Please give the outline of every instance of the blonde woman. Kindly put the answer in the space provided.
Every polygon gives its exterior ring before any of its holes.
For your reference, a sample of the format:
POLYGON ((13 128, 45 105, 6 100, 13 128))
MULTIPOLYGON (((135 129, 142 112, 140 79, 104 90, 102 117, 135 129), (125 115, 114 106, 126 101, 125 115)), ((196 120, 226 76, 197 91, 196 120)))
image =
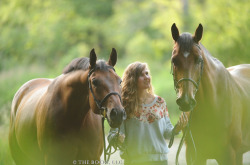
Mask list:
POLYGON ((122 95, 123 105, 127 114, 127 120, 124 121, 120 129, 119 135, 117 134, 119 129, 111 129, 109 133, 108 138, 109 142, 118 145, 122 145, 124 149, 120 153, 121 157, 125 160, 125 165, 167 165, 168 161, 167 154, 169 150, 165 141, 167 139, 171 137, 172 133, 177 134, 184 126, 185 121, 181 122, 178 122, 176 129, 173 130, 173 126, 170 121, 167 108, 166 103, 163 98, 154 94, 151 82, 151 78, 148 66, 146 63, 136 62, 129 65, 126 69, 123 76, 122 89, 122 95))

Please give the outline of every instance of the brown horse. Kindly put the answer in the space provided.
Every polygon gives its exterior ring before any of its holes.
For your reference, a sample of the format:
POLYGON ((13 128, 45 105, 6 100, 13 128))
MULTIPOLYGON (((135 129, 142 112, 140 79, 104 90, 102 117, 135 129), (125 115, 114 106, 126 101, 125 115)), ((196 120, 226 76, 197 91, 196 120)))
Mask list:
POLYGON ((121 78, 115 73, 114 68, 117 60, 117 55, 115 49, 112 50, 108 63, 102 60, 95 61, 97 58, 93 48, 90 54, 90 58, 79 58, 72 61, 65 69, 63 74, 54 79, 49 79, 41 78, 32 80, 24 84, 16 93, 12 103, 9 138, 9 143, 12 155, 17 165, 66 165, 82 163, 89 164, 93 163, 98 164, 103 148, 101 114, 107 117, 110 127, 118 127, 122 122, 126 114, 122 105, 120 97, 121 87, 120 89, 121 78))
POLYGON ((221 165, 242 165, 243 153, 250 150, 250 64, 237 65, 226 69, 222 63, 210 55, 203 45, 199 42, 202 38, 203 28, 201 24, 197 28, 194 37, 189 33, 184 33, 179 36, 179 31, 174 23, 171 29, 173 38, 175 42, 174 48, 172 54, 172 68, 176 92, 177 92, 177 103, 181 111, 191 114, 190 129, 191 133, 186 140, 186 156, 187 164, 201 165, 206 164, 206 159, 215 159, 221 165), (192 142, 194 140, 195 148, 192 142), (190 137, 192 133, 193 139, 190 137))

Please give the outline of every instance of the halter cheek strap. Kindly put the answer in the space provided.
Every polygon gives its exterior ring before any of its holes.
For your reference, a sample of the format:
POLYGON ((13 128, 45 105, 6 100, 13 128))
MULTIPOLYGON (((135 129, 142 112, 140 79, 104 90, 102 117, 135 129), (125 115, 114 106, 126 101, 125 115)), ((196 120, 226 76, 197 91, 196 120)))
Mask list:
MULTIPOLYGON (((104 124, 105 118, 107 118, 107 107, 103 107, 103 103, 112 95, 118 95, 121 103, 122 103, 122 100, 120 94, 116 92, 111 92, 106 95, 101 101, 97 99, 95 95, 94 94, 90 80, 91 73, 92 74, 95 70, 95 68, 94 68, 90 70, 88 74, 88 78, 89 88, 96 104, 99 110, 100 110, 100 114, 102 115, 102 130, 103 134, 104 150, 104 158, 105 164, 108 163, 109 159, 110 159, 110 155, 114 153, 117 149, 117 147, 115 147, 115 151, 112 152, 111 149, 112 145, 110 143, 106 149, 105 133, 104 124)), ((115 72, 115 69, 113 67, 109 66, 109 68, 113 69, 115 72)), ((120 128, 119 129, 120 131, 120 128)), ((119 134, 119 131, 118 132, 119 134)))
POLYGON ((200 61, 201 66, 200 73, 200 74, 199 78, 197 82, 195 81, 191 78, 181 78, 181 79, 177 81, 176 78, 176 76, 174 72, 173 63, 172 64, 171 71, 173 76, 174 82, 174 86, 176 93, 178 90, 179 86, 178 86, 180 82, 184 81, 188 81, 192 82, 196 89, 195 94, 198 90, 199 86, 203 72, 203 67, 204 63, 202 58, 200 61))
MULTIPOLYGON (((93 91, 91 82, 90 81, 90 77, 92 73, 97 69, 95 68, 94 68, 90 70, 88 74, 88 78, 89 88, 96 104, 99 110, 100 110, 100 115, 101 113, 104 117, 108 117, 106 115, 107 111, 107 107, 103 107, 103 103, 106 102, 107 99, 112 95, 118 95, 121 102, 122 104, 122 100, 120 94, 116 92, 111 92, 106 95, 101 101, 97 99, 93 91)), ((111 66, 108 67, 112 69, 115 71, 115 69, 111 66)))
MULTIPOLYGON (((178 147, 177 153, 176 155, 175 164, 178 165, 179 165, 178 160, 179 155, 185 139, 187 133, 189 133, 192 143, 194 148, 195 156, 194 160, 191 159, 192 164, 196 161, 197 153, 195 144, 190 127, 191 119, 193 111, 191 110, 189 118, 188 123, 184 130, 183 136, 178 147)), ((197 82, 190 78, 181 78, 181 79, 177 81, 174 72, 173 64, 172 62, 171 71, 173 76, 174 82, 174 86, 177 93, 178 90, 178 84, 183 81, 191 81, 194 85, 196 88, 195 95, 198 90, 201 79, 203 72, 203 68, 204 62, 202 58, 200 61, 201 65, 200 76, 197 82)), ((169 149, 172 145, 174 140, 174 134, 172 134, 172 136, 170 140, 169 147, 169 149)), ((199 45, 196 46, 200 49, 199 45)), ((185 116, 185 114, 183 111, 183 115, 185 116)))

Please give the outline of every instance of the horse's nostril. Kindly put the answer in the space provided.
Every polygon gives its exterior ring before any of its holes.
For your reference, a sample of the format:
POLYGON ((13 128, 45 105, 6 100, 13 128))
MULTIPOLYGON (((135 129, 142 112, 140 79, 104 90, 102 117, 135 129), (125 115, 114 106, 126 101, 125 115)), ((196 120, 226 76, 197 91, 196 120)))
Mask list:
POLYGON ((117 110, 114 108, 113 108, 110 113, 110 115, 111 119, 112 119, 116 118, 117 114, 117 110))
POLYGON ((179 97, 176 101, 176 102, 180 107, 181 103, 181 99, 179 97))
POLYGON ((192 98, 185 97, 181 97, 177 99, 176 102, 179 106, 181 110, 187 111, 190 110, 195 107, 196 103, 196 100, 192 98))

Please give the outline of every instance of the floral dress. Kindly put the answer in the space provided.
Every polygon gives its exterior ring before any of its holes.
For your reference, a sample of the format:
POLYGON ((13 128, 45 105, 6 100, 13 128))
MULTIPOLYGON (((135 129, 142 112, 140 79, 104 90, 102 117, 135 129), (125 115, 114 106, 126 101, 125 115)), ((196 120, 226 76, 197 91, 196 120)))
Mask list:
MULTIPOLYGON (((168 111, 165 100, 159 96, 155 96, 155 98, 152 103, 148 104, 143 104, 141 109, 136 113, 134 117, 128 119, 123 122, 120 128, 120 134, 125 134, 125 138, 124 145, 127 151, 121 151, 120 153, 121 157, 125 159, 125 162, 130 162, 130 164, 144 163, 152 162, 167 161, 167 155, 169 151, 166 140, 170 138, 172 134, 173 126, 170 121, 168 111)), ((111 129, 108 136, 108 141, 111 143, 118 131, 118 128, 114 129, 111 129)))
POLYGON ((137 112, 135 114, 135 118, 139 120, 139 121, 151 123, 164 117, 167 116, 169 117, 168 110, 165 102, 162 98, 158 96, 159 97, 155 97, 155 100, 150 104, 142 104, 142 108, 137 112))

